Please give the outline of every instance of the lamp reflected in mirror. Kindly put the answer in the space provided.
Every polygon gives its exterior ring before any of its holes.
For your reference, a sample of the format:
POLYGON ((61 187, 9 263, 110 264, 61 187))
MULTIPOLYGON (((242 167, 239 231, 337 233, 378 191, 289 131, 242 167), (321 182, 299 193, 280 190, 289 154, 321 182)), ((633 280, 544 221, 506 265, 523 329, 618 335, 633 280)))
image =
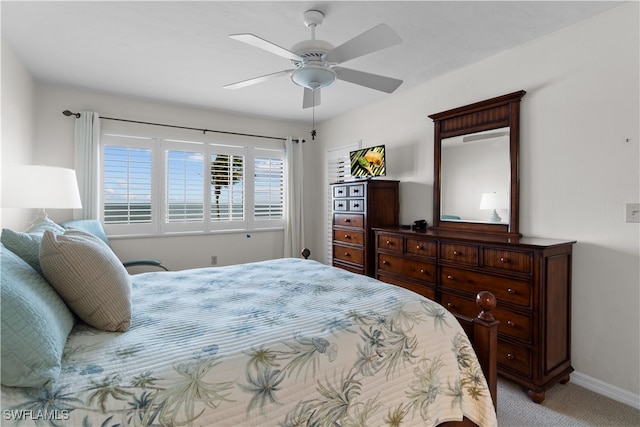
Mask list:
POLYGON ((498 223, 502 222, 502 218, 499 215, 497 211, 499 209, 506 209, 507 205, 506 200, 501 200, 503 199, 498 193, 494 192, 482 193, 482 195, 479 210, 488 210, 492 211, 487 221, 494 223, 498 223))

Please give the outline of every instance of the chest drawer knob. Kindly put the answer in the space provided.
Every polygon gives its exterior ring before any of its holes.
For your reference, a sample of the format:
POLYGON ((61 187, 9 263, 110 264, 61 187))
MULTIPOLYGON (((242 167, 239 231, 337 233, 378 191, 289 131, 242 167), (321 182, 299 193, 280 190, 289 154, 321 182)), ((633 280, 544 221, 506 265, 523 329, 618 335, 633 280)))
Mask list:
POLYGON ((338 208, 340 208, 344 207, 344 204, 340 203, 336 206, 338 206, 338 208))
POLYGON ((345 219, 344 220, 345 223, 350 223, 351 221, 351 220, 347 218, 345 219))
POLYGON ((351 237, 347 234, 345 234, 344 237, 345 239, 349 239, 351 237))
POLYGON ((507 352, 506 357, 509 360, 513 360, 515 359, 515 355, 512 353, 508 353, 507 352))
POLYGON ((418 250, 422 250, 423 249, 421 245, 417 245, 416 248, 418 250))
POLYGON ((455 308, 455 304, 454 304, 451 302, 447 302, 446 306, 447 306, 448 309, 452 309, 455 308))
POLYGON ((345 257, 349 257, 351 255, 347 252, 345 252, 344 255, 345 257))
POLYGON ((384 260, 382 262, 383 265, 388 265, 389 264, 388 261, 384 260))
POLYGON ((507 292, 511 294, 515 294, 518 292, 515 289, 509 288, 508 287, 507 292))
POLYGON ((504 257, 501 257, 500 260, 500 262, 504 263, 508 263, 509 261, 509 259, 504 257))
POLYGON ((516 325, 514 321, 510 320, 509 320, 506 322, 508 326, 514 328, 516 325))
POLYGON ((424 269, 420 269, 420 273, 422 274, 426 274, 426 270, 424 269))
POLYGON ((353 206, 355 207, 353 208, 358 208, 361 206, 357 203, 356 202, 353 206))
POLYGON ((446 276, 448 280, 454 280, 454 276, 452 275, 448 275, 446 276))

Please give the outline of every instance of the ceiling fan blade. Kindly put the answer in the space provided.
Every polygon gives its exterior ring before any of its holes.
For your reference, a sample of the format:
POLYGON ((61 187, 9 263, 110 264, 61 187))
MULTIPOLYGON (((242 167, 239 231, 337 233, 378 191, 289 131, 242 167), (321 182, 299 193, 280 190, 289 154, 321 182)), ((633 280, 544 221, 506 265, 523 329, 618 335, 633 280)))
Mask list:
POLYGON ((308 88, 304 88, 303 103, 303 109, 314 107, 320 105, 321 101, 321 90, 320 88, 313 90, 308 88))
POLYGON ((379 25, 357 36, 328 52, 326 56, 327 62, 337 64, 342 63, 361 56, 401 43, 402 40, 395 31, 385 24, 379 24, 379 25))
POLYGON ((284 48, 250 33, 244 33, 240 34, 233 34, 228 36, 231 38, 243 42, 250 45, 291 60, 301 61, 304 59, 296 54, 284 48))
POLYGON ((346 68, 338 67, 333 67, 333 69, 336 73, 338 79, 377 90, 387 93, 393 93, 404 81, 396 79, 346 68))
POLYGON ((269 74, 237 82, 223 86, 223 88, 228 89, 237 89, 252 85, 273 79, 279 77, 283 75, 287 75, 294 70, 293 69, 289 69, 269 74))

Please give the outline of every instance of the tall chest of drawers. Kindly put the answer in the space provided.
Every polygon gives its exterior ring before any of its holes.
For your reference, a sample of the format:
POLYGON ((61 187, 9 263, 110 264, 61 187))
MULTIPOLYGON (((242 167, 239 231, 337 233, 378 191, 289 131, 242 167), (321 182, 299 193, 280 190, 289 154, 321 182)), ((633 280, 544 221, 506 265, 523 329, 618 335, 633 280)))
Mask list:
POLYGON ((393 229, 376 229, 376 277, 383 281, 405 287, 437 301, 454 313, 466 329, 477 312, 475 297, 479 291, 488 290, 496 296, 497 306, 492 312, 500 324, 498 328, 498 372, 503 376, 519 383, 528 390, 528 394, 533 401, 542 402, 548 389, 558 382, 568 382, 571 371, 571 281, 572 247, 575 242, 532 238, 511 238, 479 236, 448 232, 416 232, 393 229))
POLYGON ((397 227, 399 219, 399 182, 388 180, 364 180, 331 184, 332 196, 332 229, 333 265, 357 273, 373 276, 375 272, 375 248, 373 232, 373 227, 397 227))

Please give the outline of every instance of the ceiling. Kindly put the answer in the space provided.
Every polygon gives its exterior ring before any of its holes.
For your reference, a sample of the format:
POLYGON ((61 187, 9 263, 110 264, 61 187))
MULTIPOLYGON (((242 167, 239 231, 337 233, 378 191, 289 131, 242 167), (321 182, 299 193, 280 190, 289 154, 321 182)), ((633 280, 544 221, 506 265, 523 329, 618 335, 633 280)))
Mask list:
MULTIPOLYGON (((311 8, 325 13, 324 23, 316 29, 316 37, 337 46, 380 23, 386 23, 400 35, 404 43, 346 62, 345 67, 400 79, 405 82, 395 92, 400 92, 477 61, 580 21, 616 6, 621 2, 569 1, 496 1, 334 1, 254 1, 160 1, 61 2, 1 1, 2 36, 37 80, 62 85, 194 106, 297 121, 311 121, 312 109, 302 109, 303 89, 292 83, 287 76, 241 89, 224 89, 223 85, 292 67, 288 60, 229 38, 232 33, 252 33, 288 49, 298 42, 310 38, 310 31, 303 22, 302 13, 311 8)), ((319 122, 391 95, 341 81, 322 89, 322 104, 314 109, 315 119, 319 122)))

